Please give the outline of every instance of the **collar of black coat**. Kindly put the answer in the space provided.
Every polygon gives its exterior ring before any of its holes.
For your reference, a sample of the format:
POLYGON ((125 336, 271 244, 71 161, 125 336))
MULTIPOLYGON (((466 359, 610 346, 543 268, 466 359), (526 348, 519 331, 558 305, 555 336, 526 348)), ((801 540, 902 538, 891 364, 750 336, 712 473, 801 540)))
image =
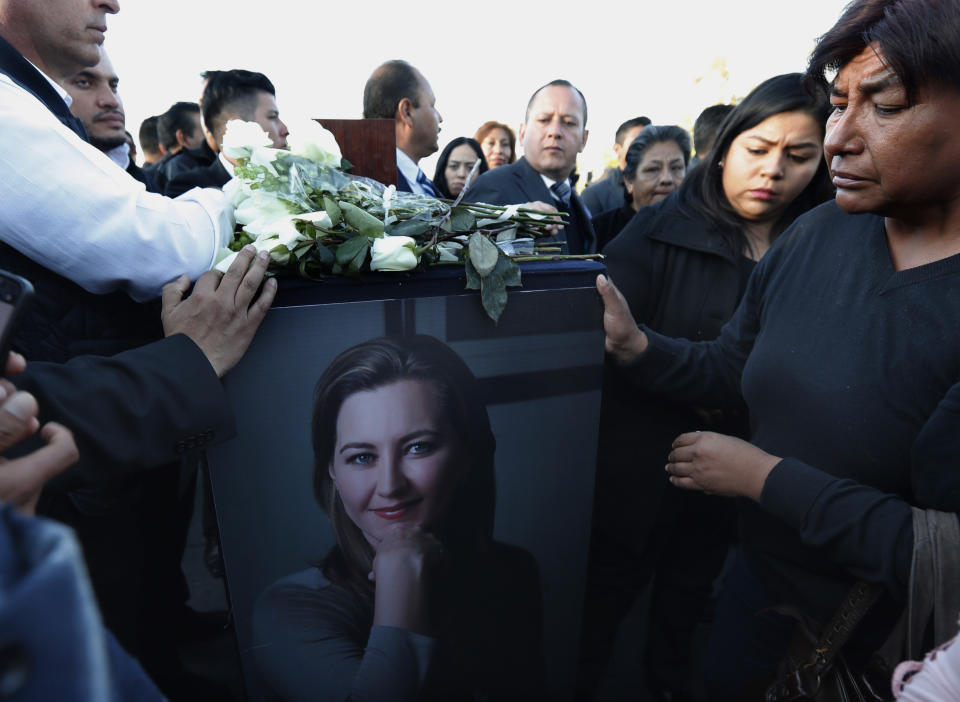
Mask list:
POLYGON ((730 249, 720 232, 709 223, 705 216, 688 206, 682 205, 678 192, 674 192, 662 201, 642 208, 630 223, 634 226, 644 226, 648 238, 668 244, 723 257, 735 265, 739 263, 739 256, 730 249))
POLYGON ((0 36, 0 71, 10 77, 15 83, 41 101, 58 119, 62 123, 77 134, 86 142, 87 134, 80 120, 73 116, 66 103, 58 92, 53 88, 48 79, 13 47, 0 36))

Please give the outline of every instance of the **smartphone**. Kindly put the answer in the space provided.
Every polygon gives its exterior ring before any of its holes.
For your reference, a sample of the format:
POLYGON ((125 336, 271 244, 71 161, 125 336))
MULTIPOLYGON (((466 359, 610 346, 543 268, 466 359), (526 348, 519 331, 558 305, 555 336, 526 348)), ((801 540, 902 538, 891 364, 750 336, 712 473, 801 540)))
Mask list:
POLYGON ((15 335, 18 323, 34 292, 31 283, 22 277, 0 270, 0 375, 2 375, 10 346, 15 335))

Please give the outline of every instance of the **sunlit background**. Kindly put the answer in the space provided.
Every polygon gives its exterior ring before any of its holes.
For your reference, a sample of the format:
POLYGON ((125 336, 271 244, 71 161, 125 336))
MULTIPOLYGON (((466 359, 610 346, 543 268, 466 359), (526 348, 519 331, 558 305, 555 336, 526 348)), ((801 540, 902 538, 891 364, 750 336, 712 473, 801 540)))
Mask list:
MULTIPOLYGON (((358 2, 310 3, 281 0, 258 1, 141 0, 121 2, 121 12, 110 19, 105 47, 118 71, 129 131, 136 136, 141 120, 164 111, 176 100, 198 100, 203 70, 241 68, 264 72, 275 84, 282 117, 361 118, 362 90, 368 75, 384 60, 403 57, 417 67, 432 84, 443 120, 440 147, 452 138, 472 134, 483 121, 494 119, 518 127, 531 91, 554 78, 567 78, 581 89, 588 101, 590 138, 578 164, 581 172, 599 171, 611 157, 615 128, 626 119, 645 114, 656 124, 677 124, 689 128, 703 107, 740 98, 769 75, 802 70, 816 38, 831 28, 846 3, 841 0, 665 0, 632 4, 607 0, 543 3, 490 1, 474 4, 475 14, 465 14, 463 4, 364 0, 358 2)), ((432 176, 436 155, 422 162, 423 170, 432 176)))

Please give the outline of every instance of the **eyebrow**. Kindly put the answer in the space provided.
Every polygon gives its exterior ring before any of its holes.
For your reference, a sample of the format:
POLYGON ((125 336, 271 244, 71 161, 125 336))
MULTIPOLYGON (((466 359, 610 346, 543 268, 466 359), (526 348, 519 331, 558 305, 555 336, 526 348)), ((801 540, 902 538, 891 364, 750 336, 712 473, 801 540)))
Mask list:
MULTIPOLYGON (((820 149, 819 145, 813 142, 805 142, 797 144, 788 144, 787 149, 800 149, 805 148, 820 149)), ((772 146, 777 144, 778 142, 770 140, 758 135, 750 135, 746 138, 755 139, 772 146)))
MULTIPOLYGON (((431 436, 441 436, 440 432, 436 430, 428 428, 416 430, 399 437, 398 443, 404 443, 418 437, 430 435, 431 436)), ((341 454, 350 449, 371 449, 376 448, 375 444, 367 442, 351 442, 342 446, 337 452, 341 454)))
MULTIPOLYGON (((857 92, 862 95, 869 96, 883 91, 894 86, 902 86, 902 81, 899 76, 889 71, 879 76, 865 79, 857 86, 857 92)), ((831 95, 838 97, 847 97, 848 93, 839 89, 836 85, 836 79, 831 84, 830 89, 831 95)))

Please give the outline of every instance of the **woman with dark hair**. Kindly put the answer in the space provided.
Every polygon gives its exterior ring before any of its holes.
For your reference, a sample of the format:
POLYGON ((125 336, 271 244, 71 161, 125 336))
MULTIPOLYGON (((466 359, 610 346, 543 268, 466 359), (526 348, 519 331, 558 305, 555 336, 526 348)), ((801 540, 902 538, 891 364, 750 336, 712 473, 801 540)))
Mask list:
POLYGON ((536 564, 527 552, 492 540, 495 495, 494 468, 495 439, 473 375, 456 353, 432 336, 373 339, 342 352, 328 367, 316 385, 312 426, 315 495, 330 519, 337 543, 319 566, 281 579, 262 594, 255 607, 253 622, 256 661, 267 684, 285 700, 340 701, 348 699, 407 700, 539 699, 543 686, 540 590, 536 564))
POLYGON ((468 137, 457 137, 445 146, 438 160, 433 181, 434 184, 443 197, 450 199, 456 199, 464 189, 467 178, 478 161, 480 165, 473 177, 475 178, 488 170, 487 162, 477 141, 468 137))
MULTIPOLYGON (((711 700, 730 700, 754 678, 770 679, 791 638, 793 621, 771 613, 772 606, 784 606, 821 625, 831 620, 857 580, 880 585, 884 594, 842 649, 855 671, 870 659, 903 609, 915 551, 929 548, 930 537, 914 535, 915 510, 941 512, 935 517, 953 523, 960 506, 960 247, 960 141, 955 124, 960 110, 960 0, 854 0, 813 52, 807 76, 825 86, 825 72, 834 72, 824 148, 837 192, 836 199, 799 218, 755 269, 737 312, 714 342, 692 343, 640 327, 608 279, 597 279, 606 308, 607 347, 625 381, 642 392, 707 406, 747 406, 751 417, 750 443, 712 431, 677 436, 666 458, 666 472, 674 487, 738 497, 741 545, 722 593, 707 655, 711 700)), ((909 659, 940 643, 929 633, 910 638, 915 650, 901 653, 909 659)), ((633 310, 645 322, 646 310, 633 310)))
POLYGON ((663 200, 680 186, 690 160, 691 142, 689 134, 679 126, 670 125, 666 126, 646 126, 629 146, 625 159, 625 166, 621 174, 625 189, 625 201, 622 206, 597 215, 592 220, 598 239, 598 249, 601 249, 621 231, 640 208, 663 200))
MULTIPOLYGON (((751 272, 777 235, 798 215, 826 199, 831 190, 821 150, 828 104, 824 91, 807 92, 800 73, 772 77, 753 90, 728 116, 709 156, 687 175, 677 192, 638 211, 622 232, 603 249, 609 273, 640 320, 664 334, 700 341, 713 339, 737 308, 751 272)), ((733 519, 732 507, 724 501, 670 488, 662 478, 662 468, 672 440, 683 431, 711 428, 744 435, 746 420, 737 406, 717 414, 711 404, 658 397, 633 386, 614 363, 605 366, 590 569, 584 627, 582 687, 591 689, 605 662, 618 625, 651 577, 653 586, 646 664, 652 685, 679 694, 689 694, 689 645, 727 551, 733 519)))
POLYGON ((475 140, 480 144, 488 165, 490 169, 516 162, 516 137, 513 131, 508 125, 494 121, 487 121, 479 127, 474 136, 475 140))

